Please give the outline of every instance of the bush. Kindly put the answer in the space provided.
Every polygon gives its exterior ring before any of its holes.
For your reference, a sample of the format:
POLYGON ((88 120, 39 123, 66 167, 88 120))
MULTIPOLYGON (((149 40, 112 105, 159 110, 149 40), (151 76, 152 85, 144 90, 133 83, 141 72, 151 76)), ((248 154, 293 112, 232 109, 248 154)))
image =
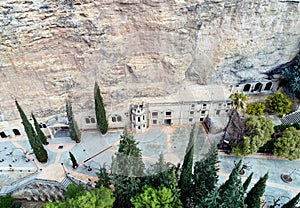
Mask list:
POLYGON ((271 95, 267 96, 267 98, 268 110, 273 113, 281 115, 286 114, 290 112, 290 109, 292 102, 287 99, 283 93, 279 92, 275 92, 274 95, 271 95))
POLYGON ((252 115, 262 115, 264 112, 265 108, 265 104, 263 103, 252 103, 248 104, 248 105, 246 109, 246 113, 252 115))
POLYGON ((291 95, 295 97, 295 96, 300 98, 300 54, 298 54, 296 58, 294 63, 289 67, 284 70, 282 74, 285 80, 285 90, 291 95))

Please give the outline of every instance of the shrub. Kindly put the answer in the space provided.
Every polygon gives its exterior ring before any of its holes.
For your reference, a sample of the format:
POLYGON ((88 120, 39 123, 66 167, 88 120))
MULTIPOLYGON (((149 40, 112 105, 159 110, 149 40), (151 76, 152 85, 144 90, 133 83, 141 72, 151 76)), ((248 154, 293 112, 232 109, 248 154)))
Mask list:
POLYGON ((265 104, 263 103, 252 103, 248 104, 248 105, 246 109, 246 113, 252 115, 262 115, 264 112, 265 108, 265 104))
POLYGON ((292 102, 287 99, 283 93, 279 92, 275 92, 274 95, 271 95, 267 96, 267 98, 268 110, 273 113, 281 115, 285 114, 290 112, 290 109, 292 102))

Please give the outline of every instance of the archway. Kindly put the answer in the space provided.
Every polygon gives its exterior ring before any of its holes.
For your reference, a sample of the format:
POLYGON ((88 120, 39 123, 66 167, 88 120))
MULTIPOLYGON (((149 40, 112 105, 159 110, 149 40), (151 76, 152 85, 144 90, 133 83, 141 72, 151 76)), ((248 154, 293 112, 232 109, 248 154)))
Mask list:
POLYGON ((256 92, 260 92, 262 88, 263 84, 262 86, 262 83, 257 83, 257 85, 256 83, 253 91, 256 92))
POLYGON ((243 89, 244 92, 249 92, 251 87, 251 85, 250 84, 246 84, 243 89))
POLYGON ((15 136, 20 136, 21 134, 19 130, 17 129, 13 129, 13 134, 14 132, 15 136))
POLYGON ((272 82, 268 82, 265 86, 264 90, 267 91, 271 90, 272 86, 272 82))

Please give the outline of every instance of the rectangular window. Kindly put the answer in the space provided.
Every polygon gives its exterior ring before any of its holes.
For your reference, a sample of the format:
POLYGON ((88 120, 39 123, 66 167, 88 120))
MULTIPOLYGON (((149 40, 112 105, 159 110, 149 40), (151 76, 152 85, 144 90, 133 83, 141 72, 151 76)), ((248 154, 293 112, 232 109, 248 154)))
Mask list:
POLYGON ((204 118, 200 118, 200 122, 204 121, 204 118))
POLYGON ((116 122, 116 117, 112 117, 112 122, 116 122))
POLYGON ((191 104, 191 109, 194 109, 195 105, 196 104, 191 104))
POLYGON ((190 115, 193 115, 194 113, 194 111, 190 111, 190 115))
POLYGON ((152 120, 152 122, 155 126, 157 124, 157 120, 152 120))
POLYGON ((202 107, 204 109, 208 108, 207 107, 207 104, 203 104, 202 107))
POLYGON ((90 119, 91 123, 95 123, 95 118, 92 118, 90 119))
POLYGON ((86 124, 90 124, 90 119, 89 118, 85 118, 86 124))
POLYGON ((201 111, 201 115, 205 115, 206 111, 201 111))
POLYGON ((138 117, 138 122, 140 122, 140 117, 138 117))
POLYGON ((193 122, 193 118, 189 118, 189 122, 193 122))
POLYGON ((152 112, 152 116, 153 118, 157 118, 158 116, 158 112, 152 112))
POLYGON ((169 110, 167 113, 166 111, 166 116, 171 116, 171 112, 169 110))
POLYGON ((216 113, 216 115, 220 115, 220 110, 217 110, 216 113))

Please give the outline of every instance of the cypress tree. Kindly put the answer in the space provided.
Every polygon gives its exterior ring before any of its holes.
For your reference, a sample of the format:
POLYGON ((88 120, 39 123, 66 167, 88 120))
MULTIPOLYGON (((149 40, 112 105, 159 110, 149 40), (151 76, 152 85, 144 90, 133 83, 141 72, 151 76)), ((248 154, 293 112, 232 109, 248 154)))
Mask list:
POLYGON ((45 145, 46 145, 48 144, 47 139, 42 130, 41 130, 39 125, 33 113, 31 115, 33 119, 36 132, 41 142, 45 145))
POLYGON ((253 171, 248 177, 244 183, 243 182, 243 187, 244 191, 246 191, 252 179, 253 173, 253 171))
POLYGON ((185 205, 190 197, 191 197, 192 179, 193 158, 194 152, 194 137, 195 133, 196 125, 194 124, 190 134, 189 142, 187 147, 186 152, 184 159, 183 164, 181 168, 181 172, 179 182, 178 184, 181 191, 181 198, 183 205, 185 205))
POLYGON ((74 156, 70 151, 69 154, 69 155, 72 162, 72 166, 75 170, 78 166, 78 164, 74 156))
POLYGON ((118 208, 127 207, 132 207, 130 200, 131 198, 141 191, 142 181, 144 174, 144 170, 145 166, 142 159, 142 155, 141 151, 137 146, 138 144, 131 133, 125 128, 123 133, 121 136, 119 148, 118 153, 116 153, 116 157, 113 157, 111 168, 112 172, 112 181, 114 186, 115 192, 114 190, 114 195, 116 199, 114 206, 118 208))
POLYGON ((268 178, 268 174, 267 172, 264 176, 259 179, 259 180, 248 193, 244 201, 248 208, 255 208, 260 207, 260 199, 262 196, 265 190, 266 182, 268 178))
POLYGON ((281 207, 284 208, 294 208, 295 206, 298 202, 300 198, 300 191, 298 194, 285 204, 281 207))
POLYGON ((38 161, 43 163, 46 162, 47 162, 48 156, 47 152, 44 148, 42 144, 40 139, 38 137, 31 124, 28 120, 24 112, 18 103, 16 99, 15 102, 15 103, 19 112, 26 133, 30 144, 32 149, 33 149, 33 153, 34 153, 38 161))
POLYGON ((97 129, 103 134, 105 134, 107 132, 108 128, 108 122, 106 117, 106 113, 104 105, 102 96, 101 95, 99 87, 96 81, 95 83, 94 90, 95 108, 96 117, 97 123, 97 129))
POLYGON ((71 139, 72 139, 78 143, 80 142, 80 133, 76 122, 73 115, 72 106, 70 101, 68 100, 66 100, 66 109, 67 115, 69 126, 69 130, 71 139))
POLYGON ((219 196, 221 196, 221 197, 218 202, 220 206, 220 207, 233 208, 237 208, 235 207, 243 208, 247 206, 244 203, 244 192, 241 180, 239 177, 239 173, 242 162, 242 160, 240 160, 236 166, 235 166, 230 175, 228 180, 223 184, 219 187, 219 196))
MULTIPOLYGON (((217 174, 218 170, 219 170, 217 166, 218 162, 218 152, 217 148, 214 144, 210 149, 208 153, 202 160, 195 162, 194 169, 193 181, 194 181, 193 193, 193 197, 194 203, 200 207, 203 207, 204 205, 208 206, 207 204, 203 204, 203 203, 207 198, 209 193, 213 194, 214 189, 215 190, 218 179, 218 175, 217 174)), ((210 195, 212 197, 216 195, 210 195)), ((212 200, 207 200, 210 201, 212 200)))

